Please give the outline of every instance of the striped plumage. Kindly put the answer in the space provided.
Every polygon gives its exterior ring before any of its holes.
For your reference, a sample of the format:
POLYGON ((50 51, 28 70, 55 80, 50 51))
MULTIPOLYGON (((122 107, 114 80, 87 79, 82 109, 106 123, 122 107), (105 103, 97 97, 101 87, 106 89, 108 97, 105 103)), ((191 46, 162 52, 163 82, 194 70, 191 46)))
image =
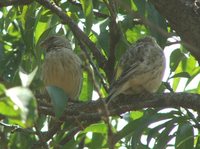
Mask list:
POLYGON ((119 61, 115 76, 115 79, 111 87, 109 94, 111 99, 115 97, 120 94, 139 94, 145 92, 149 92, 151 93, 157 91, 161 83, 165 68, 165 59, 163 51, 156 41, 153 37, 148 36, 138 40, 135 44, 131 45, 129 49, 123 54, 119 61))
POLYGON ((42 78, 46 86, 52 85, 63 89, 66 93, 69 98, 73 100, 78 98, 79 96, 82 84, 82 76, 81 61, 79 57, 72 51, 70 43, 65 37, 61 36, 54 35, 46 39, 41 45, 45 48, 46 52, 46 54, 44 62, 42 66, 42 78))

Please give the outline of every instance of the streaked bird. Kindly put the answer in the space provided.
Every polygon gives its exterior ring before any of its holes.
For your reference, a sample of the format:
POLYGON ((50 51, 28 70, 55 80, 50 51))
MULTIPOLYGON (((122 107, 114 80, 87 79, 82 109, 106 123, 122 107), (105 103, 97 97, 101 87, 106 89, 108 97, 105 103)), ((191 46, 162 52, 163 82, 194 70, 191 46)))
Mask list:
POLYGON ((111 86, 109 94, 109 101, 110 101, 114 98, 120 94, 132 95, 137 94, 141 94, 145 92, 147 92, 151 93, 156 92, 159 87, 161 84, 165 68, 165 57, 163 51, 154 38, 150 36, 146 36, 146 37, 140 39, 135 43, 129 47, 129 49, 124 53, 120 59, 116 70, 115 79, 111 86))
POLYGON ((41 48, 42 46, 46 51, 44 62, 42 66, 42 79, 44 82, 45 86, 56 86, 63 89, 68 97, 72 100, 76 100, 79 96, 82 84, 82 74, 81 61, 80 59, 72 50, 70 42, 63 36, 53 35, 44 40, 41 44, 41 48))

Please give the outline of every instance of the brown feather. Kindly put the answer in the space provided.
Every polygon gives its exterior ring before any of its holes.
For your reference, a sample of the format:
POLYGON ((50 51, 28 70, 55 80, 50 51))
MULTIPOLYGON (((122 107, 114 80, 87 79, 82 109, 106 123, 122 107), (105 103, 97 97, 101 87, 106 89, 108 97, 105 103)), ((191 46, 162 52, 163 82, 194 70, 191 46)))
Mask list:
POLYGON ((46 86, 53 85, 62 88, 70 98, 71 99, 77 99, 80 93, 81 88, 82 84, 82 76, 81 61, 79 57, 75 54, 69 46, 69 45, 65 46, 65 45, 68 41, 67 40, 63 40, 63 37, 57 36, 50 42, 45 42, 49 44, 50 45, 47 45, 48 49, 45 49, 48 51, 45 58, 44 62, 42 66, 42 78, 46 86), (60 42, 67 42, 65 43, 59 43, 60 42), (58 44, 54 44, 54 43, 58 43, 58 44))

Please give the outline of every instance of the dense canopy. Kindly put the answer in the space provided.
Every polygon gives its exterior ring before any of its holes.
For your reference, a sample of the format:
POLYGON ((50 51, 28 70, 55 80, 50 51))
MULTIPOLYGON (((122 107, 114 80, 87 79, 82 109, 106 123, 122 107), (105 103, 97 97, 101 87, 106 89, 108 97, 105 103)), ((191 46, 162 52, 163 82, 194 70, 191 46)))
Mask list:
POLYGON ((114 148, 149 148, 160 149, 168 147, 182 149, 200 149, 199 136, 200 125, 199 120, 200 98, 199 93, 200 89, 199 82, 200 40, 200 2, 195 0, 111 0, 16 0, 0 0, 0 104, 0 148, 11 148, 15 149, 40 148, 114 148), (122 54, 138 39, 148 35, 153 36, 164 50, 167 59, 165 76, 159 90, 153 94, 145 94, 134 96, 119 95, 112 104, 107 105, 109 87, 112 83, 116 67, 122 54), (79 102, 69 102, 67 96, 60 89, 53 86, 48 87, 49 96, 44 93, 44 85, 41 79, 41 66, 44 60, 45 53, 39 44, 51 34, 63 35, 71 42, 73 50, 81 58, 83 65, 83 83, 79 102))

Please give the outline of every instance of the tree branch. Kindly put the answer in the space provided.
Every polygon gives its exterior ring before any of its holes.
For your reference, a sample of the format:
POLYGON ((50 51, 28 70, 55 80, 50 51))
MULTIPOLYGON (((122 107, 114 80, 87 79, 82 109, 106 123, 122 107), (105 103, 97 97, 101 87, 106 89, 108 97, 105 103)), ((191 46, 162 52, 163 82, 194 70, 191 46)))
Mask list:
MULTIPOLYGON (((124 113, 128 111, 137 110, 145 108, 178 108, 180 107, 192 109, 198 111, 200 111, 200 95, 198 94, 184 93, 166 93, 162 94, 152 94, 140 96, 128 96, 122 95, 118 96, 115 100, 111 101, 108 106, 109 114, 108 116, 116 116, 124 113)), ((105 106, 103 100, 107 101, 107 99, 99 99, 100 100, 83 103, 76 103, 68 105, 67 109, 66 110, 61 118, 62 121, 74 121, 75 119, 81 122, 82 121, 90 121, 93 123, 100 121, 103 116, 107 116, 108 113, 105 113, 105 106)), ((44 114, 54 116, 54 114, 52 108, 44 107, 39 107, 39 111, 44 114)))
POLYGON ((109 28, 110 32, 109 37, 109 53, 106 70, 109 82, 111 82, 113 79, 113 75, 115 63, 115 51, 117 44, 118 43, 120 39, 121 33, 120 29, 116 21, 117 15, 116 5, 116 1, 110 0, 108 4, 106 0, 104 0, 104 2, 110 13, 110 17, 109 28))
POLYGON ((62 23, 67 24, 72 31, 75 37, 81 39, 91 50, 93 54, 97 60, 98 63, 100 67, 104 69, 105 65, 106 59, 102 54, 100 51, 96 46, 85 34, 77 25, 61 8, 47 0, 36 0, 38 3, 45 7, 49 9, 59 17, 62 21, 62 23))
POLYGON ((196 4, 194 1, 190 0, 175 0, 177 1, 171 0, 165 0, 167 1, 161 0, 150 0, 151 2, 160 13, 163 16, 168 20, 170 24, 177 33, 185 43, 184 44, 192 54, 197 60, 200 64, 200 41, 199 43, 200 35, 200 26, 199 28, 200 20, 200 16, 198 12, 197 11, 196 4))
POLYGON ((25 5, 29 4, 33 2, 33 0, 1 0, 0 3, 0 8, 3 7, 14 5, 25 5))

